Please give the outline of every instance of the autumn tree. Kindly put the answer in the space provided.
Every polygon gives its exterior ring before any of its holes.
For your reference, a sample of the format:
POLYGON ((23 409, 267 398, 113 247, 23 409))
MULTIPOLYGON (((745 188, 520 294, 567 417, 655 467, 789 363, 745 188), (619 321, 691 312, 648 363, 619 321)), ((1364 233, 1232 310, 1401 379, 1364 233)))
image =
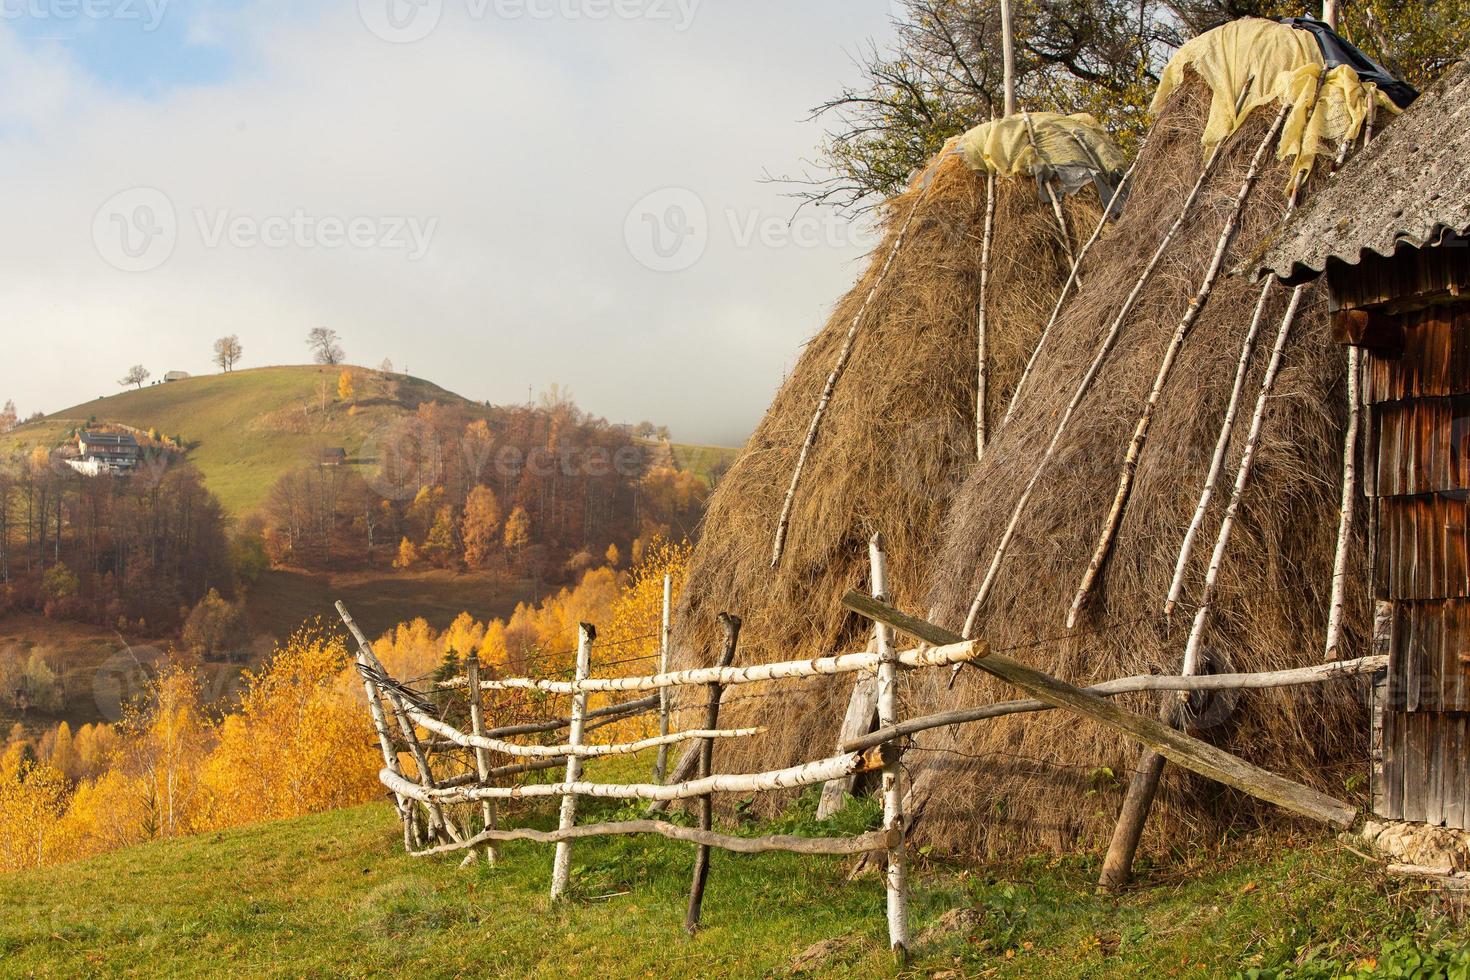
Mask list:
POLYGON ((341 364, 345 359, 345 353, 340 344, 340 338, 335 330, 324 327, 316 327, 308 333, 306 342, 313 356, 315 363, 330 366, 341 364))
POLYGON ((454 507, 446 504, 440 507, 420 549, 420 555, 425 559, 441 567, 445 567, 452 563, 458 552, 457 524, 454 507))
POLYGON ((607 566, 616 569, 621 563, 621 553, 615 542, 609 544, 604 556, 607 566))
POLYGON ((339 374, 337 386, 338 399, 344 402, 351 402, 355 397, 355 384, 353 374, 348 370, 344 370, 339 374))
POLYGON ((132 385, 140 389, 142 385, 151 376, 151 372, 142 365, 135 365, 128 369, 127 373, 118 381, 119 385, 124 387, 132 385))
POLYGON ((472 568, 485 568, 496 546, 502 521, 502 513, 499 501, 490 487, 481 485, 472 490, 467 500, 461 530, 464 546, 465 561, 472 568))
POLYGON ((523 507, 516 506, 505 523, 503 540, 505 548, 512 553, 518 554, 531 543, 531 523, 529 515, 523 507))
POLYGON ((206 660, 237 659, 242 652, 241 647, 248 638, 248 630, 243 603, 225 600, 216 589, 211 588, 190 613, 184 624, 180 642, 185 649, 206 660))
POLYGON ((66 855, 65 841, 62 837, 60 822, 65 812, 68 794, 65 776, 53 767, 28 760, 21 763, 13 776, 0 775, 0 872, 13 872, 42 867, 62 860, 66 855))
POLYGON ((403 537, 400 543, 397 554, 393 562, 393 568, 401 570, 409 570, 419 562, 418 550, 409 538, 403 537))
POLYGON ((7 433, 14 429, 18 423, 18 413, 15 404, 13 400, 7 400, 4 404, 3 408, 0 408, 0 433, 7 433))
POLYGON ((237 335, 232 334, 214 341, 214 363, 225 372, 230 372, 243 355, 243 347, 237 335))

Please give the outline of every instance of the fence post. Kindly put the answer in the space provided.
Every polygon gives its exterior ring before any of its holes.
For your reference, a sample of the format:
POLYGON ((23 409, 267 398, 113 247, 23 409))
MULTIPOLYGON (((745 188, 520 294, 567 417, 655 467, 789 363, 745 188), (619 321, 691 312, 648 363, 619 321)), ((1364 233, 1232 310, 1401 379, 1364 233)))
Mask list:
MULTIPOLYGON (((688 910, 686 916, 685 931, 692 936, 698 929, 702 912, 702 903, 709 870, 710 847, 702 843, 697 848, 688 910)), ((717 665, 722 668, 731 667, 736 653, 742 622, 739 618, 723 612, 718 619, 725 636, 725 643, 717 665)), ((718 727, 723 685, 714 683, 707 686, 709 698, 705 722, 705 730, 714 730, 718 727)), ((711 775, 713 739, 702 739, 698 749, 698 778, 706 778, 711 775)), ((699 829, 709 832, 712 828, 712 793, 698 798, 699 829)))
MULTIPOLYGON (((551 892, 552 902, 563 900, 569 888, 572 845, 571 841, 561 841, 556 845, 551 892)), ((585 681, 590 675, 591 648, 596 636, 596 630, 592 625, 583 623, 580 627, 575 677, 577 681, 585 681)), ((582 744, 588 695, 584 690, 573 693, 571 720, 568 744, 575 747, 582 744)), ((575 824, 577 804, 576 795, 569 792, 562 796, 559 825, 559 830, 570 830, 575 824)), ((580 779, 583 761, 578 755, 567 756, 565 783, 573 783, 580 779)))
MULTIPOLYGON (((672 581, 672 574, 665 574, 663 582, 662 620, 660 642, 660 674, 667 674, 670 669, 672 581)), ((659 708, 660 712, 659 735, 665 737, 670 734, 671 708, 671 696, 668 687, 659 690, 659 708)), ((669 751, 669 747, 665 745, 658 748, 654 777, 654 781, 661 784, 666 780, 669 751)))
MULTIPOLYGON (((483 692, 480 686, 480 662, 477 654, 471 653, 465 661, 470 718, 472 733, 479 738, 484 736, 483 707, 483 692)), ((488 749, 476 747, 474 751, 478 776, 482 785, 487 785, 489 780, 490 762, 488 749)), ((496 803, 492 800, 484 800, 481 806, 484 829, 497 829, 497 814, 496 803)), ((488 864, 493 865, 497 863, 499 856, 498 844, 490 842, 485 847, 485 857, 488 864)))
MULTIPOLYGON (((897 742, 888 742, 883 747, 882 789, 885 833, 889 836, 885 879, 890 946, 901 962, 906 961, 909 947, 906 834, 901 781, 901 748, 897 742)), ((898 691, 899 662, 891 628, 882 623, 874 623, 880 662, 878 678, 878 711, 880 728, 898 723, 898 691)), ((870 540, 871 583, 874 599, 889 603, 886 560, 881 532, 870 540)))

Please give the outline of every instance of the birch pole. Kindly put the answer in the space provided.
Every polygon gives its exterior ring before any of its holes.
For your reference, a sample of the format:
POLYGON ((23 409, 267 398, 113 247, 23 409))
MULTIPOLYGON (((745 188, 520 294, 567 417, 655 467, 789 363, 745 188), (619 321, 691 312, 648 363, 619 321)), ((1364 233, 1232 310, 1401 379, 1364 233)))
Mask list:
POLYGON ((1222 271, 1225 257, 1239 230, 1243 210, 1258 179, 1265 156, 1278 135, 1287 115, 1288 107, 1283 106, 1272 125, 1259 144, 1219 237, 1209 265, 1197 292, 1191 300, 1170 341, 1126 452, 1114 498, 1088 566, 1076 593, 1066 620, 1067 629, 1074 628, 1091 595, 1116 539, 1136 478, 1141 455, 1150 433, 1152 422, 1163 392, 1184 343, 1207 304, 1222 271))
MULTIPOLYGON (((367 672, 361 668, 368 667, 360 646, 354 657, 363 685, 365 695, 385 766, 395 772, 400 772, 396 751, 393 747, 379 691, 367 672)), ((406 797, 395 794, 394 799, 404 826, 405 850, 411 853, 414 827, 413 807, 406 797)))
POLYGON ((978 367, 976 413, 976 451, 977 461, 983 459, 988 440, 988 290, 990 257, 993 235, 996 200, 996 176, 993 170, 987 170, 987 199, 981 250, 980 294, 977 323, 978 367))
MULTIPOLYGON (((1042 185, 1054 213, 1060 232, 1060 241, 1072 268, 1077 271, 1077 259, 1073 249, 1062 205, 1052 185, 1052 181, 1048 178, 1042 185)), ((1022 115, 1028 136, 1028 140, 1037 158, 1039 165, 1046 162, 1040 147, 1029 111, 1023 111, 1022 115)))
MULTIPOLYGON (((565 898, 569 889, 572 851, 572 841, 566 840, 556 844, 551 891, 551 900, 556 902, 565 898)), ((580 625, 576 670, 577 680, 586 680, 590 673, 591 648, 597 634, 594 626, 584 623, 580 625)), ((588 695, 584 690, 573 695, 569 743, 575 747, 583 741, 588 695)), ((567 792, 562 798, 559 820, 559 830, 566 831, 575 826, 577 799, 575 793, 567 792)), ((566 761, 566 782, 569 786, 581 780, 582 758, 571 754, 566 761)))
MULTIPOLYGON (((1043 473, 1054 456, 1071 421, 1116 343, 1125 322, 1160 262, 1191 213, 1203 187, 1219 159, 1225 141, 1221 140, 1211 151, 1196 182, 1191 189, 1175 220, 1159 244, 1109 328, 1096 355, 1084 375, 1059 421, 1051 439, 1016 503, 965 622, 963 635, 968 638, 972 636, 980 614, 995 584, 1001 566, 1027 506, 1043 473)), ((1248 94, 1252 79, 1248 79, 1237 99, 1237 112, 1248 94)))
POLYGON ((1352 540, 1357 490, 1356 460, 1361 420, 1361 395, 1360 391, 1361 351, 1358 347, 1349 347, 1347 359, 1349 416, 1344 445, 1344 457, 1340 519, 1334 564, 1331 599, 1326 634, 1325 659, 1329 662, 1339 660, 1348 570, 1349 548, 1352 540))
POLYGON ((1322 20, 1331 28, 1336 30, 1338 19, 1338 11, 1337 0, 1323 0, 1322 11, 1322 20))
POLYGON ((824 418, 838 383, 851 357, 861 324, 880 291, 892 266, 904 243, 918 211, 933 186, 933 172, 926 171, 922 178, 922 185, 885 259, 873 284, 853 318, 836 363, 825 384, 799 454, 778 521, 770 564, 772 568, 778 567, 783 556, 795 497, 811 451, 816 441, 824 418))
MULTIPOLYGON (((702 913, 702 904, 710 866, 710 847, 706 843, 697 847, 689 901, 684 928, 689 935, 694 935, 698 930, 702 913)), ((740 619, 723 612, 718 619, 726 640, 717 665, 722 668, 730 666, 735 656, 742 624, 740 619)), ((706 728, 713 730, 718 724, 723 688, 718 682, 708 685, 708 702, 706 716, 706 728)), ((699 779, 708 780, 712 774, 713 741, 706 738, 699 746, 699 779)), ((712 829, 712 796, 706 792, 698 798, 699 831, 709 833, 712 829)))
POLYGON ((1003 53, 1004 116, 1008 118, 1016 112, 1015 77, 1015 47, 1011 0, 1000 0, 1003 53))
MULTIPOLYGON (((663 582, 662 611, 660 642, 660 673, 668 674, 670 666, 671 636, 672 574, 665 574, 663 582)), ((659 737, 667 737, 670 733, 671 711, 671 696, 669 688, 665 687, 659 690, 659 737)), ((669 749, 668 745, 661 745, 657 754, 654 777, 654 782, 663 783, 667 776, 669 749)))
MULTIPOLYGON (((884 830, 889 840, 885 879, 890 946, 900 963, 906 962, 910 942, 908 919, 907 864, 901 771, 901 750, 898 744, 890 742, 883 745, 882 793, 884 816, 884 830)), ((888 728, 898 724, 897 689, 899 669, 892 628, 883 623, 875 622, 875 636, 880 659, 878 679, 878 711, 880 727, 888 728)), ((871 585, 874 600, 889 603, 886 559, 881 532, 870 540, 871 585)))
MULTIPOLYGON (((479 684, 480 662, 477 654, 471 653, 465 662, 468 685, 467 695, 472 734, 479 737, 484 737, 483 692, 479 684)), ((482 784, 488 784, 491 768, 488 750, 477 746, 474 751, 477 773, 482 784)), ((483 830, 497 830, 497 815, 495 801, 486 800, 481 803, 483 830)), ((484 851, 486 863, 492 865, 497 863, 499 856, 497 843, 488 841, 484 851)))
POLYGON ((1109 200, 1092 234, 1078 252, 1075 262, 1056 302, 1053 311, 1034 348, 1017 383, 1002 421, 1007 424, 1014 413, 1023 391, 1037 361, 1073 289, 1080 286, 1079 276, 1081 264, 1099 239, 1125 188, 1130 182, 1147 141, 1140 149, 1138 154, 1124 173, 1109 200))
MULTIPOLYGON (((1187 645, 1181 674, 1186 677, 1198 674, 1200 644, 1209 615, 1223 557, 1252 467, 1271 390, 1279 373, 1284 349, 1306 288, 1299 285, 1294 291, 1278 332, 1258 397, 1231 498, 1217 539, 1206 579, 1203 595, 1187 645)), ((1099 890, 1111 892, 1124 886, 1130 878, 1133 861, 1167 761, 1154 748, 1147 748, 1141 755, 1127 793, 1099 880, 1099 890)))

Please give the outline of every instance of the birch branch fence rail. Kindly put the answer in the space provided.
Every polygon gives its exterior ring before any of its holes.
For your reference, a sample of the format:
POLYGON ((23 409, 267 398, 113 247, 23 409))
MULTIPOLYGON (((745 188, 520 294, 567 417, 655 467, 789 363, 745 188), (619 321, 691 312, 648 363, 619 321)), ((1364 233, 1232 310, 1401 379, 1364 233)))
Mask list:
POLYGON ((747 854, 779 852, 837 857, 885 853, 885 888, 890 946, 901 961, 909 948, 907 820, 901 761, 915 733, 1028 712, 1062 709, 1139 742, 1149 753, 1290 811, 1337 828, 1349 827, 1359 815, 1353 806, 1262 769, 1157 719, 1127 711, 1107 699, 1127 693, 1278 689, 1335 682, 1381 672, 1388 658, 1380 656, 1267 673, 1125 677, 1081 689, 993 651, 983 639, 967 639, 889 606, 885 594, 888 570, 880 536, 870 542, 871 596, 851 591, 842 600, 847 609, 873 623, 871 652, 735 667, 740 619, 721 614, 725 642, 713 667, 670 672, 667 627, 662 631, 657 675, 597 679, 591 675, 596 628, 582 624, 573 680, 487 677, 472 655, 462 676, 437 683, 428 696, 389 677, 361 629, 340 601, 336 609, 356 643, 355 661, 383 758, 380 780, 400 813, 406 852, 418 858, 465 853, 465 862, 498 860, 500 843, 526 841, 556 846, 550 894, 555 901, 568 896, 573 842, 598 837, 653 834, 696 846, 686 931, 698 930, 711 849, 747 854), (835 754, 781 770, 742 774, 712 773, 711 750, 717 741, 752 737, 763 728, 720 729, 720 702, 727 688, 779 680, 857 674, 848 722, 835 741, 835 754), (852 789, 858 776, 881 773, 882 828, 854 837, 735 836, 714 831, 711 800, 714 793, 755 793, 822 785, 824 806, 852 789), (1031 697, 901 720, 899 683, 906 672, 944 667, 981 669, 1031 697), (485 693, 527 691, 572 698, 568 717, 486 728, 485 693), (620 784, 588 780, 581 769, 587 759, 627 756, 658 749, 653 782, 620 784), (559 819, 556 831, 500 827, 499 800, 559 799, 559 819), (579 797, 651 801, 649 819, 577 825, 579 797), (701 728, 671 731, 671 692, 688 686, 707 689, 701 728), (594 728, 656 713, 658 736, 592 745, 585 738, 594 728), (671 802, 692 801, 699 826, 690 827, 651 817, 671 802), (430 697, 464 702, 468 732, 437 715, 430 697), (436 777, 436 752, 461 753, 462 774, 436 777), (654 692, 638 699, 589 710, 589 695, 654 692), (514 777, 563 768, 560 782, 514 782, 514 777), (564 733, 566 742, 529 746, 510 739, 564 733), (682 744, 689 750, 665 781, 668 747, 682 744), (898 633, 914 638, 920 646, 897 650, 898 633))

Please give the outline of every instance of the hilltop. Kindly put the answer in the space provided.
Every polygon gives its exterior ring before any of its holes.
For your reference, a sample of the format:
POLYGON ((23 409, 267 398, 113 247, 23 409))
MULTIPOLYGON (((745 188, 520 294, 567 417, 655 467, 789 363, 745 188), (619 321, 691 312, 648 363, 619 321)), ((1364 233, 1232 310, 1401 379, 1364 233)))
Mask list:
POLYGON ((279 478, 315 456, 324 447, 343 447, 354 460, 375 431, 428 401, 461 406, 477 416, 488 417, 492 410, 422 379, 351 366, 357 389, 354 408, 337 400, 337 379, 343 367, 288 366, 258 368, 152 385, 73 406, 18 428, 7 437, 14 449, 51 448, 65 440, 73 429, 89 423, 120 424, 178 438, 228 513, 241 516, 256 509, 279 478), (325 402, 317 389, 324 382, 328 388, 325 402))
MULTIPOLYGON (((316 456, 322 448, 344 448, 352 462, 371 466, 373 436, 428 401, 462 409, 473 418, 493 418, 498 410, 418 378, 352 366, 356 392, 351 405, 337 400, 337 379, 343 367, 307 365, 256 368, 156 384, 76 405, 22 426, 0 439, 0 451, 10 452, 57 447, 78 427, 88 424, 118 424, 178 438, 227 513, 239 517, 257 510, 279 478, 316 456)), ((674 445, 671 456, 676 466, 707 477, 712 466, 733 456, 735 450, 713 447, 674 445)))

